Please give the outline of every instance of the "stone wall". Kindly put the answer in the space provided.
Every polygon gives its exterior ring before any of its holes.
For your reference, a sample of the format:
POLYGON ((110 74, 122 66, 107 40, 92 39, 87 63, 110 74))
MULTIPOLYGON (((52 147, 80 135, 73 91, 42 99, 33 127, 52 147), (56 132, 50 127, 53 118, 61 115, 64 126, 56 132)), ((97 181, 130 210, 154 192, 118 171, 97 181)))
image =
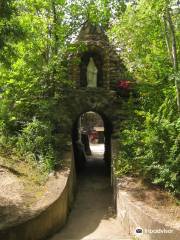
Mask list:
POLYGON ((149 206, 148 206, 143 202, 137 201, 133 199, 129 191, 122 190, 124 189, 120 187, 119 188, 117 183, 117 185, 117 200, 116 198, 117 206, 116 204, 117 210, 117 217, 119 220, 120 224, 126 232, 130 234, 132 236, 137 236, 138 239, 147 240, 179 240, 180 232, 180 227, 171 226, 167 224, 163 221, 162 217, 162 213, 158 213, 158 209, 156 216, 154 213, 149 206), (138 234, 134 231, 138 228, 141 228, 143 232, 141 233, 143 234, 138 234))
MULTIPOLYGON (((112 179, 114 194, 114 204, 116 208, 117 219, 119 220, 119 225, 123 230, 123 231, 131 236, 135 236, 135 239, 144 240, 179 240, 180 232, 180 224, 173 225, 166 222, 163 217, 162 211, 153 208, 146 204, 145 202, 136 200, 131 193, 131 189, 125 188, 121 183, 121 179, 112 174, 112 179), (137 228, 142 228, 142 234, 137 234, 136 231, 137 228), (158 231, 154 234, 153 231, 158 231), (164 233, 160 232, 164 230, 164 233), (152 231, 151 233, 147 231, 152 231)), ((115 140, 113 140, 112 145, 112 164, 114 165, 117 158, 118 150, 118 142, 115 140)))
POLYGON ((99 26, 95 26, 88 22, 86 22, 83 26, 78 37, 74 44, 79 48, 79 52, 69 57, 69 79, 73 81, 78 89, 80 87, 87 87, 86 71, 87 65, 89 61, 90 57, 92 57, 99 71, 98 82, 98 87, 102 87, 106 89, 115 89, 117 82, 121 80, 126 80, 127 75, 127 71, 115 49, 110 43, 103 29, 99 26))
POLYGON ((99 114, 102 118, 104 122, 106 144, 105 158, 108 164, 108 166, 111 165, 111 138, 119 137, 119 134, 121 130, 123 121, 129 118, 131 113, 127 110, 128 100, 121 97, 117 95, 116 91, 109 90, 102 88, 94 88, 92 89, 88 88, 84 89, 80 88, 81 89, 69 89, 61 101, 56 107, 57 110, 54 114, 54 118, 57 122, 57 132, 64 135, 69 138, 70 142, 72 139, 74 144, 77 140, 77 122, 80 116, 84 113, 91 111, 99 114))
POLYGON ((68 119, 67 124, 69 125, 60 129, 62 131, 64 130, 66 134, 71 135, 74 122, 79 118, 81 114, 91 111, 98 113, 103 118, 108 119, 112 126, 112 132, 116 133, 120 127, 120 122, 128 118, 130 113, 128 111, 127 107, 128 103, 128 99, 124 99, 123 97, 118 96, 118 94, 114 91, 107 90, 102 88, 97 88, 91 89, 85 88, 87 89, 69 89, 68 91, 61 101, 56 107, 57 111, 55 114, 54 118, 59 119, 59 124, 62 124, 63 119, 61 120, 62 116, 61 115, 62 104, 63 106, 63 112, 66 112, 66 118, 68 119))

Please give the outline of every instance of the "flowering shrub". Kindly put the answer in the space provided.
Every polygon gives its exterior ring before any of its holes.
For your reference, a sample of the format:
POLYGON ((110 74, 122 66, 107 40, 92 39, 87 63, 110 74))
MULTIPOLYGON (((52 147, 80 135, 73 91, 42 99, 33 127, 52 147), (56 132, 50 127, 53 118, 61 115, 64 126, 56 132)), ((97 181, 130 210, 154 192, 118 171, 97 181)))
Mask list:
POLYGON ((131 88, 131 83, 127 80, 120 80, 117 82, 116 89, 117 95, 121 97, 125 97, 125 98, 129 97, 131 88))
POLYGON ((127 80, 121 80, 117 82, 117 88, 120 89, 130 90, 130 82, 127 80))

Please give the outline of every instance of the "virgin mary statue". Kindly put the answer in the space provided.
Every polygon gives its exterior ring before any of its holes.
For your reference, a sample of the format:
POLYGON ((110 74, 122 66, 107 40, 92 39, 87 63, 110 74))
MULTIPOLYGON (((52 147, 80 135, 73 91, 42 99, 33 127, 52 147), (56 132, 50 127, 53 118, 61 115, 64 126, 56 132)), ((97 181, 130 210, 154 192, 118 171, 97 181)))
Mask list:
POLYGON ((97 76, 98 70, 96 66, 92 57, 91 57, 88 64, 87 69, 87 87, 96 88, 97 86, 97 76))

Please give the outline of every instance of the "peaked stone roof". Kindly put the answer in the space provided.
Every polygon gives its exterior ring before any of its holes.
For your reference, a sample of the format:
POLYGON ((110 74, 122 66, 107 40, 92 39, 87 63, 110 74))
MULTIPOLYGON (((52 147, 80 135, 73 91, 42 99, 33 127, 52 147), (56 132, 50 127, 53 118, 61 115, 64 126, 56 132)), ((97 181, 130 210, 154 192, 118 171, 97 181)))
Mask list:
POLYGON ((88 21, 86 21, 83 25, 80 31, 79 35, 77 39, 79 41, 85 41, 89 39, 94 39, 109 42, 108 38, 104 30, 100 25, 96 25, 88 21))

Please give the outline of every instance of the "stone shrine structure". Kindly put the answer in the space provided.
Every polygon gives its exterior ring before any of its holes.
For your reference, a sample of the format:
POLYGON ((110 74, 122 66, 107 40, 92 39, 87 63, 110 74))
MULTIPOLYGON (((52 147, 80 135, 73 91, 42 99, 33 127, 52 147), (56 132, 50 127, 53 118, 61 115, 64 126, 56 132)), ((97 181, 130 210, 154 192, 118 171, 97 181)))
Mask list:
POLYGON ((72 81, 76 82, 76 87, 87 87, 87 76, 86 72, 90 59, 94 59, 93 60, 98 71, 97 76, 97 86, 106 89, 114 89, 116 84, 120 79, 124 80, 126 71, 125 67, 122 62, 117 53, 113 47, 110 43, 103 29, 99 26, 95 26, 88 22, 86 22, 83 26, 76 40, 75 44, 81 46, 79 51, 77 55, 71 56, 70 61, 69 73, 69 77, 72 81))
POLYGON ((78 123, 80 116, 84 113, 91 111, 99 114, 103 119, 105 131, 104 130, 105 140, 105 151, 104 158, 109 169, 112 164, 112 140, 116 138, 116 131, 118 135, 122 124, 121 123, 123 120, 128 118, 127 103, 128 96, 122 97, 117 94, 117 83, 120 82, 126 81, 127 71, 115 49, 110 43, 102 27, 94 25, 88 22, 86 22, 81 29, 79 35, 74 43, 78 50, 76 53, 69 55, 69 80, 73 82, 74 88, 70 90, 68 96, 64 99, 67 110, 71 109, 69 115, 69 119, 71 119, 71 126, 68 127, 73 131, 71 133, 74 150, 75 160, 77 167, 81 165, 79 151, 76 145, 78 141, 78 123))

